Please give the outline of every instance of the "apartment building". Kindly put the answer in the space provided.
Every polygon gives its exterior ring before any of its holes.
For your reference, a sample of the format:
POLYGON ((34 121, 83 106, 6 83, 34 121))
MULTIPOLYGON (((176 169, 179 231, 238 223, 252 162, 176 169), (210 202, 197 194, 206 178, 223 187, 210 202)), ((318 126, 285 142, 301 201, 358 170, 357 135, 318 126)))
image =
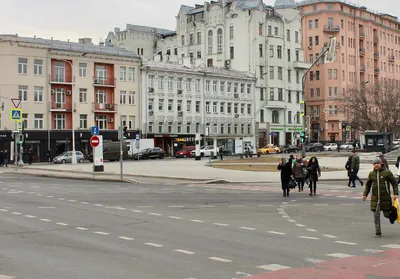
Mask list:
POLYGON ((277 0, 274 6, 265 6, 262 1, 227 0, 223 1, 213 1, 191 7, 182 5, 177 16, 176 34, 167 34, 158 40, 156 53, 163 54, 164 61, 189 58, 190 64, 194 66, 213 67, 251 72, 257 76, 255 95, 256 133, 258 147, 270 143, 278 145, 292 144, 297 140, 293 139, 295 130, 301 130, 302 122, 298 115, 299 109, 299 103, 302 99, 301 76, 310 65, 304 62, 304 58, 302 46, 301 17, 294 0, 277 0))
POLYGON ((72 150, 72 130, 75 131, 76 150, 82 151, 86 154, 90 153, 89 143, 91 126, 98 126, 105 141, 117 139, 119 125, 127 126, 133 139, 139 131, 140 80, 139 71, 139 57, 134 53, 121 49, 93 45, 90 38, 80 39, 79 43, 66 42, 36 38, 28 38, 15 35, 0 35, 0 91, 4 109, 1 113, 0 134, 0 145, 2 149, 11 149, 11 136, 15 123, 9 120, 9 112, 12 107, 11 98, 20 98, 23 115, 23 133, 25 137, 24 149, 32 149, 35 161, 46 161, 46 153, 50 149, 53 156, 67 150, 72 150))
POLYGON ((389 82, 398 86, 399 82, 400 34, 400 23, 396 17, 386 14, 378 14, 370 11, 366 8, 353 5, 345 1, 331 0, 310 0, 299 3, 302 15, 303 44, 305 48, 305 54, 311 64, 321 53, 331 37, 336 37, 337 41, 336 48, 336 61, 328 64, 319 63, 308 75, 305 90, 305 95, 307 102, 307 112, 309 120, 310 136, 311 140, 338 141, 348 141, 352 139, 346 133, 346 126, 350 124, 346 110, 346 101, 344 97, 347 89, 362 86, 389 82))
MULTIPOLYGON (((183 63, 152 61, 142 64, 142 91, 144 95, 142 101, 141 122, 143 134, 146 138, 154 138, 156 145, 166 150, 169 154, 173 154, 182 146, 195 144, 195 135, 200 134, 204 138, 203 145, 215 144, 219 146, 223 145, 225 149, 235 152, 235 140, 242 140, 243 145, 255 146, 254 88, 255 82, 255 76, 249 73, 219 68, 195 67, 190 66, 189 58, 185 58, 183 63)), ((155 60, 161 60, 160 56, 155 60)))

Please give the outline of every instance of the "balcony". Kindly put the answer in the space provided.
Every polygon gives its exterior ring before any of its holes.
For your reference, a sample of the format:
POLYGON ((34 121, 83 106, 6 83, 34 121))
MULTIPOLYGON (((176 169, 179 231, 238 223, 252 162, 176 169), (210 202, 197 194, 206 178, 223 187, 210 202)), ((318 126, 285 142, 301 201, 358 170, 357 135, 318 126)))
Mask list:
POLYGON ((95 112, 112 113, 118 112, 117 111, 117 104, 107 103, 99 103, 93 102, 92 105, 92 111, 95 112))
POLYGON ((333 33, 340 32, 340 25, 328 24, 329 25, 324 25, 323 31, 326 32, 333 33))
POLYGON ((364 48, 360 48, 359 50, 360 56, 365 56, 365 49, 364 48))
POLYGON ((374 69, 374 73, 375 75, 379 75, 380 71, 380 68, 379 67, 375 67, 374 69))
POLYGON ((265 105, 266 108, 284 109, 285 109, 285 103, 284 101, 274 100, 268 100, 265 105))
POLYGON ((380 54, 378 53, 380 52, 375 52, 374 55, 374 59, 379 59, 380 54))
POLYGON ((296 69, 307 69, 311 67, 311 64, 306 62, 300 61, 294 61, 293 63, 293 67, 296 69))
POLYGON ((101 87, 115 87, 116 85, 116 78, 107 78, 97 77, 93 77, 93 82, 94 86, 101 87))
POLYGON ((75 83, 75 82, 71 76, 59 75, 52 75, 54 76, 50 76, 49 81, 50 79, 50 84, 67 85, 71 85, 75 83))
POLYGON ((61 103, 51 103, 50 106, 50 112, 71 112, 72 110, 72 106, 71 104, 61 103))
POLYGON ((365 33, 361 31, 360 30, 359 37, 359 38, 363 40, 364 38, 365 40, 365 33))
POLYGON ((374 42, 377 43, 379 42, 379 36, 378 35, 374 35, 374 42))
POLYGON ((390 55, 388 58, 389 62, 394 62, 395 60, 395 59, 394 55, 390 55))
POLYGON ((360 72, 365 72, 366 68, 366 66, 365 65, 361 65, 360 68, 360 72))

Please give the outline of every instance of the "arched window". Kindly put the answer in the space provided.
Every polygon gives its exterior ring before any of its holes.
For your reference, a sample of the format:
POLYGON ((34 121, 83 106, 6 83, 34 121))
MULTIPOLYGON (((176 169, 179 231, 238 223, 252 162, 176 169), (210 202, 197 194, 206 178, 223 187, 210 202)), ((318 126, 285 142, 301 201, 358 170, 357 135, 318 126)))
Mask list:
POLYGON ((279 123, 279 112, 277 110, 273 110, 275 111, 272 111, 272 123, 279 123))
POLYGON ((218 53, 222 53, 223 47, 223 32, 221 28, 220 27, 217 31, 217 51, 218 53))
POLYGON ((213 32, 214 31, 210 30, 208 32, 208 53, 211 54, 212 54, 213 48, 213 32))

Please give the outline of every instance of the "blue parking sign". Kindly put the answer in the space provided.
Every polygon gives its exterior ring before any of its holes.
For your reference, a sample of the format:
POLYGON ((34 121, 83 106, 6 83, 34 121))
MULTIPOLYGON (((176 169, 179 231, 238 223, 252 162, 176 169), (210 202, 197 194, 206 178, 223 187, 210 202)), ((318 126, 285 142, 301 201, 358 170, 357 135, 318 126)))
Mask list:
POLYGON ((97 126, 92 126, 91 129, 91 134, 94 135, 99 135, 99 127, 97 126))
POLYGON ((140 140, 140 134, 136 134, 136 141, 139 142, 140 140))

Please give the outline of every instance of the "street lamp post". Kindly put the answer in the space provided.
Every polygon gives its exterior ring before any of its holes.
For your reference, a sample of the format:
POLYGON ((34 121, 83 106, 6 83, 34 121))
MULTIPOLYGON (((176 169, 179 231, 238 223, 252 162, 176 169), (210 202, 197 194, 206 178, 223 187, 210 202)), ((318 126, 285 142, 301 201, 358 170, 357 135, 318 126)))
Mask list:
POLYGON ((74 116, 75 112, 74 107, 74 87, 73 80, 74 82, 73 67, 72 62, 62 59, 57 59, 60 61, 66 62, 70 64, 71 68, 72 83, 71 94, 72 112, 71 118, 72 124, 72 164, 77 164, 77 161, 75 149, 75 121, 74 116))

